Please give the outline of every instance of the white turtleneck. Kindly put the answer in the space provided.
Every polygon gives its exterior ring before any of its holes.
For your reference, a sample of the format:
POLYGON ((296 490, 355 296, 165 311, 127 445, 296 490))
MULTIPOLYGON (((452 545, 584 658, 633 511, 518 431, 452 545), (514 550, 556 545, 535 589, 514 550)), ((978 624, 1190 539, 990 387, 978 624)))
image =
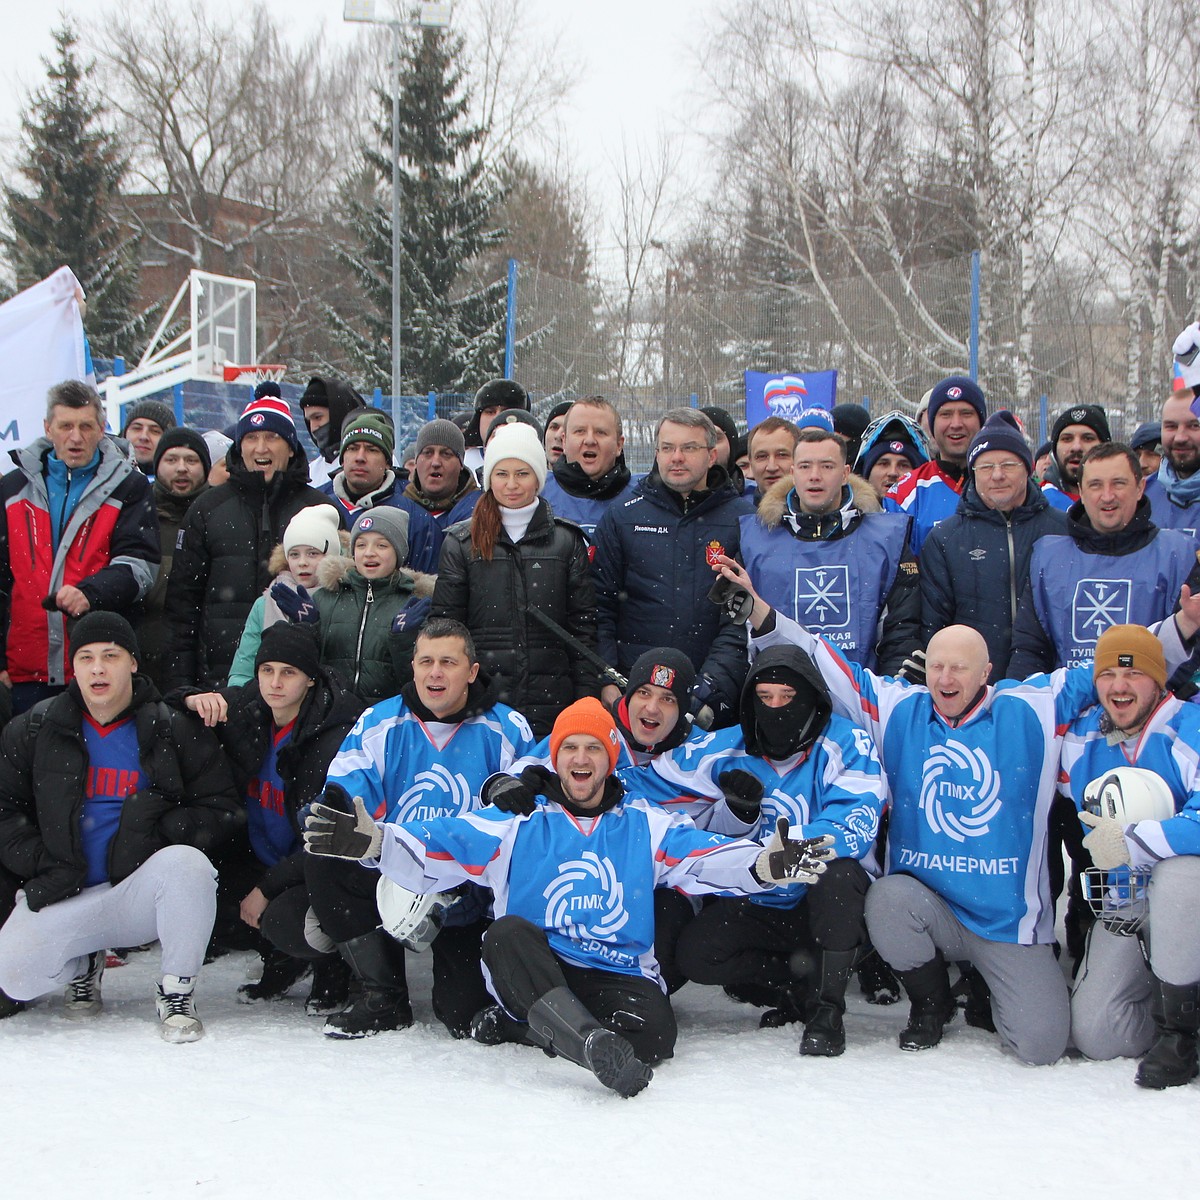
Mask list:
POLYGON ((518 508, 507 508, 501 505, 500 512, 503 526, 512 542, 517 543, 523 538, 539 505, 539 499, 535 498, 531 503, 526 506, 518 508))

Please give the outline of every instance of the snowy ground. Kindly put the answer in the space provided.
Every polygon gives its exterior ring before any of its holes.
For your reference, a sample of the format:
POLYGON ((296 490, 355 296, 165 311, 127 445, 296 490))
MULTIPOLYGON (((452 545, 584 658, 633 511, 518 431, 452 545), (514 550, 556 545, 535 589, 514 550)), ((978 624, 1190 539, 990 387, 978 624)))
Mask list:
POLYGON ((955 1022, 940 1049, 905 1055, 894 1046, 907 1004, 875 1009, 854 994, 848 1021, 849 1050, 838 1060, 800 1059, 795 1029, 758 1031, 757 1010, 731 1002, 718 990, 688 986, 675 998, 681 1033, 677 1054, 640 1097, 623 1102, 581 1070, 528 1048, 455 1043, 432 1019, 424 970, 412 971, 416 1026, 357 1043, 331 1042, 303 1011, 304 983, 286 1001, 266 1006, 238 1006, 232 996, 257 958, 232 954, 205 969, 198 997, 208 1036, 195 1045, 169 1046, 158 1039, 151 1000, 158 955, 150 951, 104 976, 105 1012, 92 1022, 68 1022, 59 996, 0 1025, 5 1097, 0 1169, 6 1196, 62 1197, 78 1186, 88 1197, 308 1197, 367 1194, 406 1197, 622 1197, 964 1197, 1142 1193, 1171 1197, 1194 1191, 1200 1168, 1194 1128, 1200 1085, 1155 1095, 1133 1087, 1133 1064, 1066 1061, 1052 1068, 1026 1068, 999 1053, 993 1036, 955 1022))

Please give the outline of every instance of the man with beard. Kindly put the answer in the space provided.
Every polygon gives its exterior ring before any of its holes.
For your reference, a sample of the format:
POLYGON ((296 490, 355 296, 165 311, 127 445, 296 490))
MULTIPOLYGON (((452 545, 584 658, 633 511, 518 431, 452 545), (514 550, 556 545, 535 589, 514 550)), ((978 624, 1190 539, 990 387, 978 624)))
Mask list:
POLYGON ((600 519, 609 506, 630 497, 636 485, 624 457, 624 439, 621 419, 614 406, 601 396, 589 396, 576 401, 567 412, 564 430, 563 453, 552 465, 552 471, 543 490, 543 497, 550 503, 555 515, 578 524, 590 542, 600 519))
POLYGON ((1162 460, 1155 475, 1147 479, 1145 494, 1150 503, 1151 517, 1160 528, 1179 530, 1200 545, 1200 419, 1193 410, 1195 390, 1188 389, 1173 394, 1162 404, 1160 441, 1162 450, 1162 460))
POLYGON ((161 658, 165 635, 163 611, 166 592, 179 530, 193 501, 209 489, 207 479, 211 466, 207 443, 199 433, 185 426, 176 426, 162 435, 155 452, 152 472, 154 476, 153 493, 158 515, 162 558, 158 575, 144 602, 144 614, 139 624, 140 672, 152 679, 160 691, 165 690, 161 667, 161 658))
POLYGON ((1053 507, 1065 511, 1080 499, 1080 483, 1083 458, 1097 445, 1112 441, 1109 426, 1104 410, 1095 404, 1073 407, 1060 413, 1053 424, 1050 441, 1052 452, 1051 460, 1042 482, 1042 490, 1053 507))
POLYGON ((784 824, 765 849, 755 843, 704 832, 625 790, 613 775, 620 741, 612 716, 590 696, 568 706, 556 719, 550 741, 555 775, 543 770, 538 793, 544 801, 529 815, 514 816, 490 807, 470 814, 378 826, 357 799, 353 816, 316 805, 306 831, 306 848, 311 854, 377 861, 380 872, 401 886, 420 893, 472 881, 493 889, 496 920, 484 937, 483 952, 491 989, 504 1010, 486 1012, 474 1023, 473 1036, 486 1043, 509 1040, 513 1024, 523 1021, 522 1038, 591 1071, 603 1085, 626 1097, 639 1093, 652 1078, 651 1065, 672 1055, 677 1032, 674 1015, 659 976, 652 948, 652 894, 657 886, 674 886, 695 894, 755 894, 773 886, 815 881, 829 846, 787 840, 784 824))

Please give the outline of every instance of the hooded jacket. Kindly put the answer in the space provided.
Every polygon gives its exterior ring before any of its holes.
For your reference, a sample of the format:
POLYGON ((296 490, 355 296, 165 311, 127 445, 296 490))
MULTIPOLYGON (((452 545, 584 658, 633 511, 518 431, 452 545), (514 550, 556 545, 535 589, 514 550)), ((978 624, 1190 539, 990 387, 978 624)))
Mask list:
MULTIPOLYGON (((2 732, 0 760, 0 865, 22 882, 30 910, 36 910, 79 893, 87 874, 81 826, 89 761, 82 727, 86 710, 74 681, 65 692, 14 719, 2 732)), ((130 875, 154 853, 171 844, 188 844, 208 853, 245 823, 229 766, 213 734, 196 718, 168 709, 149 680, 135 673, 130 713, 136 723, 140 777, 138 789, 123 800, 119 825, 107 849, 108 878, 114 885, 130 875)))
POLYGON ((984 636, 993 668, 992 679, 1005 678, 1011 654, 1013 629, 1035 544, 1044 536, 1066 532, 1066 516, 1052 506, 1035 482, 1029 481, 1023 502, 1007 514, 986 507, 972 483, 967 486, 956 515, 938 524, 927 537, 920 556, 920 586, 922 605, 922 635, 924 642, 949 625, 966 624, 984 636))
POLYGON ((312 389, 312 381, 318 381, 323 386, 329 414, 329 422, 317 432, 314 441, 322 458, 328 463, 334 463, 339 458, 342 426, 350 413, 367 406, 365 399, 344 381, 316 376, 312 376, 307 389, 312 389))
POLYGON ((294 453, 285 468, 266 483, 263 473, 247 470, 236 442, 226 455, 231 477, 228 482, 206 492, 191 505, 179 536, 165 599, 166 643, 163 656, 163 676, 171 688, 196 684, 215 686, 226 680, 249 611, 270 581, 269 559, 292 517, 304 507, 329 503, 328 497, 308 485, 308 465, 301 453, 294 453))
POLYGON ((808 514, 797 509, 791 477, 782 478, 765 493, 754 515, 741 518, 741 558, 758 591, 768 603, 833 642, 848 659, 884 674, 896 674, 908 656, 920 646, 920 597, 917 560, 907 543, 911 520, 899 514, 884 513, 872 487, 857 475, 851 475, 838 510, 824 514, 808 514))
MULTIPOLYGON (((756 720, 756 686, 772 668, 783 667, 797 673, 812 689, 811 705, 807 706, 801 719, 803 724, 797 724, 795 743, 791 749, 793 755, 808 751, 828 724, 833 710, 828 688, 809 655, 797 647, 781 645, 762 651, 749 669, 742 691, 739 705, 740 721, 746 753, 764 758, 768 755, 762 743, 756 720)), ((803 703, 806 698, 801 694, 797 698, 803 703)))
POLYGON ((0 483, 4 514, 0 529, 0 667, 7 669, 13 682, 44 682, 61 686, 71 677, 65 614, 43 608, 43 600, 66 585, 78 586, 94 609, 129 613, 153 585, 161 558, 158 523, 150 482, 130 462, 111 438, 101 438, 96 465, 81 469, 88 475, 80 491, 71 493, 71 469, 61 467, 73 504, 55 547, 49 483, 51 441, 44 437, 10 454, 16 466, 0 483))

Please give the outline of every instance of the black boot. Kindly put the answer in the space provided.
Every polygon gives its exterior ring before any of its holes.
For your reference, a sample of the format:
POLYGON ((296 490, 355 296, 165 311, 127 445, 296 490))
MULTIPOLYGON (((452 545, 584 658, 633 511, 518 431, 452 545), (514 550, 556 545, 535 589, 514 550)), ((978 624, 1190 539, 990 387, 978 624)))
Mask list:
POLYGON ((900 984, 891 968, 871 946, 867 954, 856 964, 856 969, 860 990, 869 1004, 884 1006, 898 1002, 901 996, 900 984))
POLYGON ((241 985, 237 989, 237 1001, 246 1004, 281 999, 286 995, 291 986, 308 973, 311 964, 306 960, 294 958, 272 947, 264 953, 262 974, 259 980, 241 985))
POLYGON ((600 1025, 583 1003, 567 987, 556 987, 541 997, 530 1006, 527 1017, 529 1037, 536 1044, 591 1071, 601 1083, 624 1097, 631 1097, 645 1088, 653 1076, 650 1067, 637 1058, 631 1045, 626 1039, 600 1025))
POLYGON ((15 1000, 2 991, 0 991, 0 1019, 7 1018, 25 1010, 29 1006, 26 1002, 15 1000))
POLYGON ((971 1027, 983 1029, 989 1032, 996 1032, 992 1012, 990 988, 983 976, 976 968, 968 963, 964 963, 959 965, 962 973, 956 993, 960 991, 964 998, 962 1005, 966 1024, 971 1027))
POLYGON ((338 954, 332 954, 313 963, 312 984, 305 1005, 306 1012, 313 1016, 325 1016, 340 1012, 348 1004, 352 971, 347 962, 338 954))
POLYGON ((858 952, 854 950, 838 952, 822 950, 818 962, 818 974, 815 984, 815 1004, 808 1019, 799 1049, 800 1055, 832 1057, 841 1055, 846 1047, 843 1019, 846 1005, 845 993, 858 952))
POLYGON ((1200 1024, 1200 983, 1185 985, 1168 984, 1156 978, 1153 1011, 1156 1032, 1155 1041, 1138 1066, 1135 1081, 1139 1087, 1158 1090, 1186 1084, 1200 1073, 1198 1064, 1197 1035, 1200 1024))
POLYGON ((900 1049, 913 1051, 931 1048, 940 1043, 945 1025, 953 1018, 955 1010, 946 962, 938 952, 934 958, 914 969, 896 973, 911 1000, 908 1024, 898 1037, 900 1049))
POLYGON ((804 1023, 809 1019, 815 1002, 812 996, 810 980, 801 980, 789 986, 776 990, 774 1006, 766 1009, 760 1016, 759 1027, 764 1029, 771 1028, 779 1028, 789 1024, 804 1023))
POLYGON ((509 1043, 531 1044, 525 1023, 515 1020, 501 1005, 491 1005, 481 1010, 471 1019, 469 1033, 471 1039, 483 1045, 497 1045, 509 1043))
POLYGON ((323 1030, 326 1036, 341 1039, 353 1039, 410 1026, 413 1020, 405 976, 404 949, 383 929, 376 929, 349 941, 338 944, 338 950, 363 985, 358 999, 346 1011, 329 1015, 323 1030))

